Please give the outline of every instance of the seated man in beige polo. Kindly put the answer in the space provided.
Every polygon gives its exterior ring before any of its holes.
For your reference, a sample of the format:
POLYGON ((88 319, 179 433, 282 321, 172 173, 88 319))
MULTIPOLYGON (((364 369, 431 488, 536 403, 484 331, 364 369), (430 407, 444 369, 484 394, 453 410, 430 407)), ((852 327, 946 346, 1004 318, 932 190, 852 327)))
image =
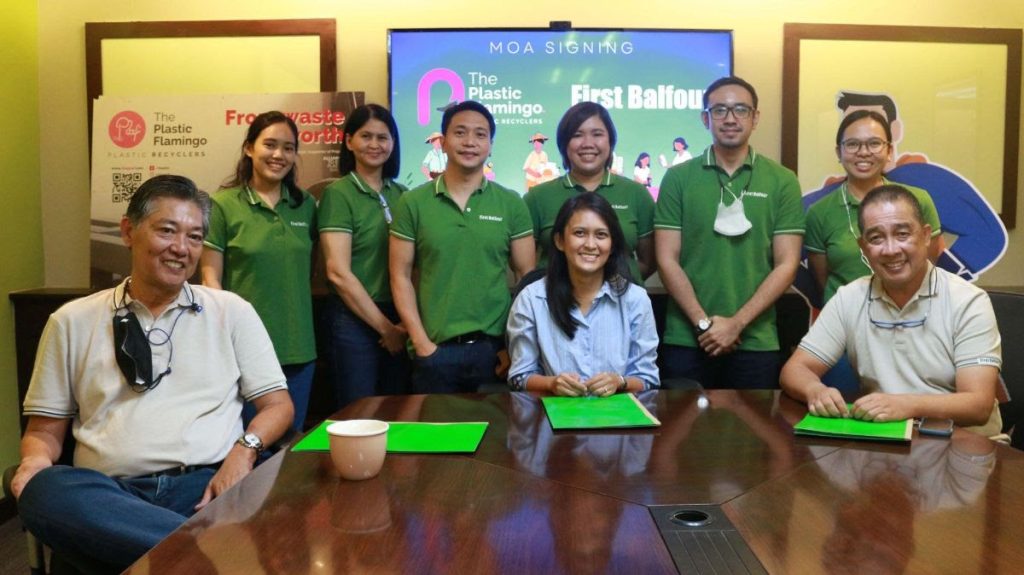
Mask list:
POLYGON ((264 446, 278 440, 291 425, 294 409, 270 339, 252 305, 233 293, 187 283, 195 271, 209 226, 210 199, 189 178, 172 175, 158 175, 144 182, 133 195, 121 223, 122 239, 130 251, 131 275, 116 287, 67 303, 51 316, 42 337, 23 412, 29 419, 21 445, 21 462, 11 484, 25 527, 53 550, 53 556, 82 573, 119 573, 185 522, 187 518, 248 475, 264 446), (57 465, 68 430, 75 437, 74 466, 57 465), (241 413, 244 401, 252 401, 257 413, 244 428, 241 413))
POLYGON ((826 306, 781 372, 781 386, 787 394, 806 403, 812 414, 830 417, 851 417, 878 422, 923 417, 950 419, 956 424, 990 437, 1001 433, 1001 420, 995 397, 1001 364, 1001 341, 990 299, 985 291, 933 265, 926 258, 932 230, 923 220, 920 204, 906 189, 896 185, 883 185, 869 192, 860 205, 858 216, 861 232, 858 242, 874 273, 842 287, 826 306), (824 385, 820 378, 846 352, 865 392, 849 409, 838 390, 824 385))

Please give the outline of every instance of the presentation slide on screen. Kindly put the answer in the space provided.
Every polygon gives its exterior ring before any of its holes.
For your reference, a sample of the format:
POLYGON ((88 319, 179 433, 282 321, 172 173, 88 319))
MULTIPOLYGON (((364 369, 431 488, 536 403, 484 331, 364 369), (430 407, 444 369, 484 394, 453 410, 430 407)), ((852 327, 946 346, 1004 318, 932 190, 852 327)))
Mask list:
POLYGON ((176 174, 190 177, 203 190, 214 194, 234 173, 248 128, 257 115, 265 111, 278 110, 293 118, 299 130, 299 151, 296 166, 298 184, 315 195, 337 176, 337 158, 345 121, 349 113, 364 101, 363 92, 339 92, 335 93, 135 96, 104 96, 95 100, 93 111, 91 194, 92 270, 111 274, 114 282, 128 270, 127 252, 121 242, 119 223, 133 193, 143 181, 160 174, 176 174))
POLYGON ((556 142, 557 125, 563 113, 574 104, 588 99, 608 107, 618 133, 613 170, 627 177, 647 175, 654 194, 666 169, 677 156, 676 138, 684 138, 691 154, 698 155, 711 141, 700 120, 703 90, 710 82, 732 72, 732 39, 730 31, 597 31, 495 30, 491 31, 391 30, 390 35, 391 108, 400 128, 402 151, 400 181, 412 187, 426 181, 422 166, 433 172, 442 163, 429 138, 440 129, 442 111, 451 101, 476 100, 489 107, 498 125, 487 176, 523 194, 528 188, 526 166, 535 166, 545 181, 564 173, 556 142), (647 171, 635 170, 645 154, 647 171), (540 146, 535 146, 538 134, 549 139, 540 146))

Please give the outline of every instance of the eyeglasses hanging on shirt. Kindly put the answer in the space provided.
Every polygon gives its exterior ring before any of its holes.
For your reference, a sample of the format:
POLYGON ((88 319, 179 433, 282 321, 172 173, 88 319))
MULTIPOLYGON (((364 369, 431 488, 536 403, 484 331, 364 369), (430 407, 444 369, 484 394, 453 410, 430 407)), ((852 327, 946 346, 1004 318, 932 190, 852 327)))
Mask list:
POLYGON ((390 211, 389 206, 382 192, 377 194, 378 198, 382 208, 386 222, 389 226, 392 222, 392 215, 390 211))
POLYGON ((928 297, 928 307, 923 317, 916 319, 893 321, 878 320, 873 317, 871 309, 872 302, 881 298, 871 298, 872 288, 868 288, 866 302, 869 322, 875 327, 886 330, 891 330, 920 327, 924 326, 932 308, 932 303, 936 296, 936 289, 937 285, 935 275, 935 269, 933 268, 929 277, 928 282, 931 287, 930 293, 926 296, 921 297, 928 297))

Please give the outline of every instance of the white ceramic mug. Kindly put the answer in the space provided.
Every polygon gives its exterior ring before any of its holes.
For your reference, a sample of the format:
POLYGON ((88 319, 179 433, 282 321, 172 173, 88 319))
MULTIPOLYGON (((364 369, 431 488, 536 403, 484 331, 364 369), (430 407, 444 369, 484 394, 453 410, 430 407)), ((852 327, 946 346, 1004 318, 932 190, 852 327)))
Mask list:
POLYGON ((337 470, 344 479, 359 480, 375 477, 381 470, 386 453, 388 422, 374 420, 346 420, 332 423, 326 428, 329 436, 331 458, 337 470))

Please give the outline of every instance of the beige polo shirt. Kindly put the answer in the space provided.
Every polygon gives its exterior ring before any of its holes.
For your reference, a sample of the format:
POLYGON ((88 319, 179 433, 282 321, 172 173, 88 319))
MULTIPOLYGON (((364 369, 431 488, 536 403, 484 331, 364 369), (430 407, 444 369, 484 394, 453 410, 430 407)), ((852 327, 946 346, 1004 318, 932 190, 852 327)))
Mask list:
POLYGON ((125 293, 125 283, 66 304, 51 316, 42 336, 31 383, 24 402, 24 415, 72 419, 72 431, 77 441, 73 464, 117 477, 151 473, 180 465, 212 464, 222 460, 242 433, 241 413, 243 398, 249 400, 287 387, 268 334, 252 306, 234 293, 186 284, 177 301, 155 319, 146 308, 125 293), (161 373, 170 364, 172 371, 154 388, 140 394, 130 389, 114 358, 113 316, 127 309, 134 311, 153 342, 164 342, 163 333, 172 334, 170 342, 152 346, 154 373, 161 373))
MULTIPOLYGON (((988 365, 1001 369, 1001 340, 991 302, 986 292, 956 276, 929 264, 929 269, 919 290, 901 310, 891 299, 874 276, 860 278, 840 288, 801 342, 800 347, 831 367, 846 353, 859 377, 862 391, 898 394, 939 394, 956 392, 955 375, 958 368, 976 365, 988 365), (878 325, 892 325, 903 322, 911 324, 887 329, 878 325)), ((989 422, 977 431, 989 436, 999 434, 1002 424, 996 407, 989 422)))

